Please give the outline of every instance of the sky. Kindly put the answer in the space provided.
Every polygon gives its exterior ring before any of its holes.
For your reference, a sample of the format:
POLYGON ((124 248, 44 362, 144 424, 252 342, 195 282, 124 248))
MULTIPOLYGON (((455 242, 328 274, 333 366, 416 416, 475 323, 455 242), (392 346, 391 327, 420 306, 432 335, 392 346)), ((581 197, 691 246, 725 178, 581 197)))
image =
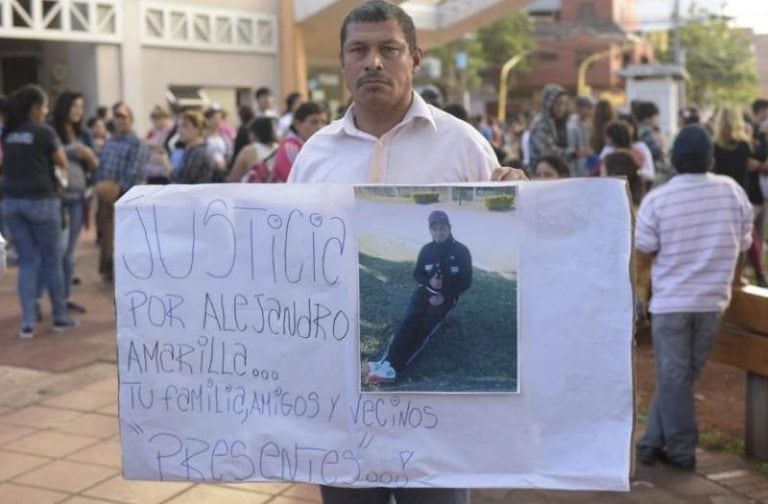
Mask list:
MULTIPOLYGON (((681 16, 686 16, 690 4, 694 3, 698 6, 703 7, 713 12, 727 15, 733 17, 735 26, 750 27, 757 33, 768 33, 768 1, 762 0, 681 0, 681 16)), ((637 10, 642 29, 651 29, 668 27, 671 14, 673 10, 674 0, 637 0, 637 10)))

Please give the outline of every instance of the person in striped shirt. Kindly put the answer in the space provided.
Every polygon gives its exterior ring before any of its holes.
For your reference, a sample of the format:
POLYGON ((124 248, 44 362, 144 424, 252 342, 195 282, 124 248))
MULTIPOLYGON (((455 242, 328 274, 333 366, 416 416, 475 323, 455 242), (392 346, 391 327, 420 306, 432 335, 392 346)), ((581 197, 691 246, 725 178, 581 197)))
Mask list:
POLYGON ((636 231, 637 289, 640 300, 652 315, 651 328, 656 364, 656 387, 647 417, 646 430, 636 447, 640 463, 651 465, 660 461, 684 470, 693 470, 696 464, 695 453, 698 437, 694 405, 693 386, 709 355, 722 314, 730 300, 732 287, 739 284, 746 252, 751 244, 753 210, 744 190, 731 178, 707 172, 713 163, 713 143, 707 131, 699 125, 688 125, 680 131, 672 150, 672 162, 679 172, 671 181, 648 194, 638 210, 636 231))

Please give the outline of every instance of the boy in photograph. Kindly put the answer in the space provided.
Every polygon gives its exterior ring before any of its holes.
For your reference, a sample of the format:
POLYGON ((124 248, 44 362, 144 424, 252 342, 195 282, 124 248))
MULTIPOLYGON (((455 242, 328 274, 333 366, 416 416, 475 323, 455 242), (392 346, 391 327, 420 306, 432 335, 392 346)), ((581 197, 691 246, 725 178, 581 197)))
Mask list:
POLYGON ((472 265, 471 256, 467 247, 453 238, 448 217, 445 212, 437 210, 429 213, 428 222, 432 241, 421 248, 413 275, 418 286, 411 297, 405 317, 381 361, 368 363, 369 370, 367 378, 369 383, 391 383, 396 381, 398 373, 402 372, 427 344, 430 338, 439 328, 442 322, 455 306, 461 294, 470 287, 472 279, 472 265))

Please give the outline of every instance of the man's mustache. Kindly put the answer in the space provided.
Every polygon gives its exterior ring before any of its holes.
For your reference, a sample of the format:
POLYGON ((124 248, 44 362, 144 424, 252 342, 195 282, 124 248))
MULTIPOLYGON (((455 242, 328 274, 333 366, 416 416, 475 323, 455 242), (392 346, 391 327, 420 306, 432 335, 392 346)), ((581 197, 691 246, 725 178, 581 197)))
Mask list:
POLYGON ((358 88, 366 84, 375 83, 383 84, 387 85, 391 85, 391 80, 384 77, 380 75, 369 75, 359 79, 356 84, 358 88))

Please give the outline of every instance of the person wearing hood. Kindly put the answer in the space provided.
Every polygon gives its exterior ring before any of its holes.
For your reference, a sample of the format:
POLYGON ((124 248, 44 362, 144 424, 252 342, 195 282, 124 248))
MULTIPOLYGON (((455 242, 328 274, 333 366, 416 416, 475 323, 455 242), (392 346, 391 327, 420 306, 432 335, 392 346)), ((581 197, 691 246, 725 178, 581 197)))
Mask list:
POLYGON ((539 159, 548 155, 557 155, 568 160, 569 152, 566 131, 566 124, 568 113, 569 101, 565 89, 558 85, 548 83, 543 90, 541 110, 531 123, 529 144, 530 152, 530 166, 535 167, 539 159))
POLYGON ((391 383, 397 380, 397 376, 410 364, 425 346, 458 301, 460 295, 470 287, 472 280, 472 262, 470 253, 466 246, 454 239, 448 215, 439 209, 429 213, 428 222, 432 241, 423 246, 418 256, 413 276, 417 286, 411 297, 405 318, 393 338, 384 356, 379 362, 368 362, 369 373, 367 379, 369 383, 391 383))

